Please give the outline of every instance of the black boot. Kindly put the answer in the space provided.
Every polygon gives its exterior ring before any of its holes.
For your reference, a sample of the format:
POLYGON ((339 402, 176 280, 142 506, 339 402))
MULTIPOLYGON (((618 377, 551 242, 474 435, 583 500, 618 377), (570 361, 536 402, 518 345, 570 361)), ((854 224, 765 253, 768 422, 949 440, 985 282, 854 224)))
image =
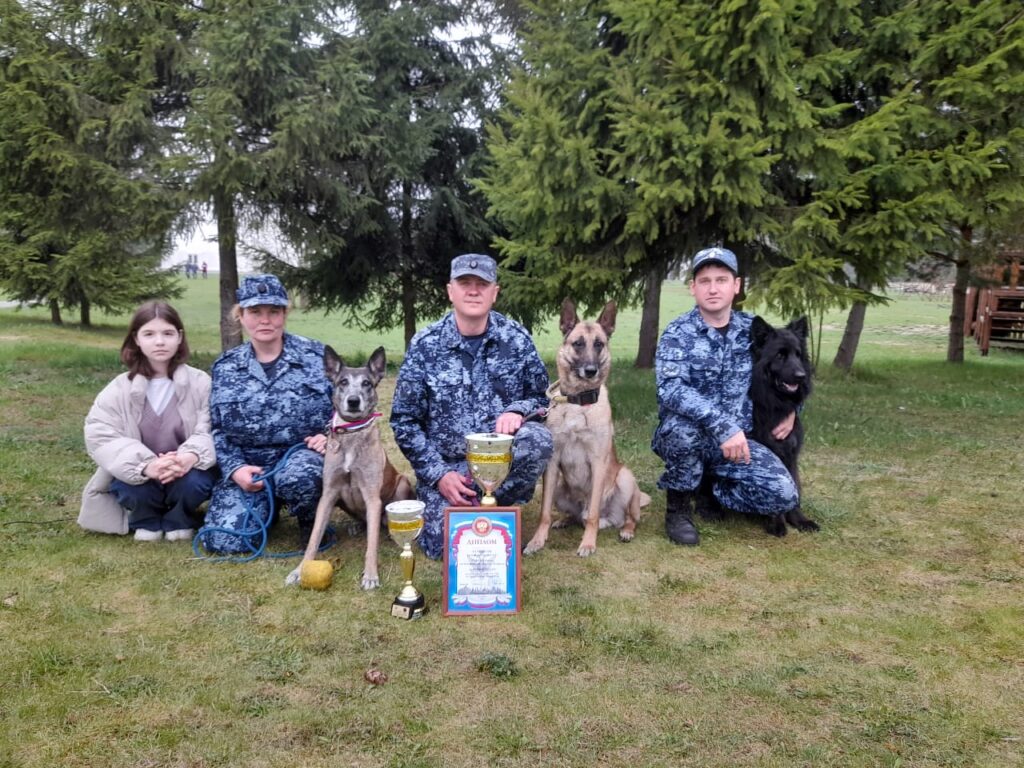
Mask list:
POLYGON ((692 518, 692 508, 694 497, 693 492, 668 489, 665 523, 666 533, 669 539, 676 544, 687 546, 695 546, 699 544, 699 534, 692 518))

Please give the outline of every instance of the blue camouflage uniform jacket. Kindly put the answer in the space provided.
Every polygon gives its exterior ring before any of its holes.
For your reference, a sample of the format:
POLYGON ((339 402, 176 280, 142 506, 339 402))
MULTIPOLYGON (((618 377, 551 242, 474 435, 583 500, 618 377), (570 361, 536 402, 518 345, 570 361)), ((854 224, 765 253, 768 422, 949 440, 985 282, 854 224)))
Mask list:
POLYGON ((696 306, 692 311, 678 317, 667 326, 659 342, 656 355, 656 379, 659 410, 659 424, 655 432, 654 444, 658 445, 685 421, 695 426, 718 446, 739 431, 750 432, 752 428, 752 405, 749 395, 752 367, 750 348, 750 328, 754 316, 743 312, 732 311, 728 332, 724 335, 706 324, 696 306))
POLYGON ((222 354, 213 365, 210 404, 212 435, 223 477, 230 477, 235 470, 246 464, 262 466, 267 470, 292 446, 310 435, 323 432, 332 414, 331 386, 324 372, 322 343, 286 332, 282 353, 269 379, 255 356, 251 344, 245 343, 222 354))
POLYGON ((418 333, 412 341, 398 375, 392 408, 391 425, 398 445, 414 470, 419 482, 433 486, 466 456, 465 436, 471 433, 492 430, 499 414, 511 411, 526 415, 547 405, 548 374, 527 331, 514 321, 492 310, 485 335, 470 370, 464 365, 462 337, 457 328, 453 313, 418 333))

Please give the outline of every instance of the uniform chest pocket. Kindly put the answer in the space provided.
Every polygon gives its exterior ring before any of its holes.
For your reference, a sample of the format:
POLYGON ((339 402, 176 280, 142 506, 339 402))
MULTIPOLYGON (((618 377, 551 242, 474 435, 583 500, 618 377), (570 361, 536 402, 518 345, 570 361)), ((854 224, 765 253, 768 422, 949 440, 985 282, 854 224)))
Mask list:
POLYGON ((723 377, 723 368, 719 361, 705 358, 698 360, 691 361, 688 367, 691 386, 703 393, 711 392, 717 388, 723 377))
MULTIPOLYGON (((426 380, 427 388, 428 406, 430 414, 435 417, 451 412, 463 399, 469 383, 464 381, 461 369, 454 369, 438 371, 428 376, 426 380)), ((466 374, 467 380, 470 374, 467 370, 466 374)))

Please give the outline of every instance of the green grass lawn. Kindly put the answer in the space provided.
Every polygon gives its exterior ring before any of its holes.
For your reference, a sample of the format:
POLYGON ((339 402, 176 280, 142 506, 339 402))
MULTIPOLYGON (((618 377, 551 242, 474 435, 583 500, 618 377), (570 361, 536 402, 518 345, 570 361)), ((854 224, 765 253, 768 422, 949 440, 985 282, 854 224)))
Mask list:
MULTIPOLYGON (((186 544, 155 544, 85 533, 74 524, 82 487, 93 469, 82 445, 82 421, 95 394, 115 374, 126 318, 98 315, 96 329, 53 328, 42 310, 0 310, 0 707, 0 766, 631 766, 1020 766, 1024 761, 1024 523, 1021 512, 1024 355, 997 350, 984 359, 970 346, 964 366, 944 364, 947 303, 909 297, 870 310, 854 374, 842 377, 829 367, 844 319, 828 315, 815 394, 806 410, 805 509, 824 530, 774 540, 747 518, 702 525, 700 548, 675 548, 663 534, 664 498, 655 485, 660 466, 648 447, 656 416, 652 374, 631 369, 639 314, 623 312, 612 345, 618 361, 611 385, 620 453, 653 498, 630 545, 603 531, 596 557, 576 558, 580 529, 554 530, 545 551, 524 561, 522 614, 452 619, 440 615, 441 566, 420 559, 416 578, 433 611, 420 623, 392 620, 389 605, 401 585, 396 546, 382 546, 382 590, 359 591, 363 535, 347 535, 331 553, 338 567, 333 586, 323 594, 282 587, 293 561, 268 559, 244 565, 197 562, 186 544), (362 675, 373 666, 389 675, 386 685, 369 686, 362 675)), ((394 366, 401 357, 400 333, 373 336, 345 329, 338 318, 296 311, 288 327, 331 343, 343 356, 362 357, 382 342, 394 366)), ((180 307, 200 364, 208 367, 218 347, 216 281, 189 281, 180 307)), ((684 285, 675 282, 663 292, 662 325, 691 305, 684 285)), ((296 528, 285 520, 272 536, 275 549, 293 548, 296 528)), ((537 341, 549 361, 558 341, 553 322, 537 341)), ((524 508, 524 528, 531 535, 539 512, 536 501, 524 508)))

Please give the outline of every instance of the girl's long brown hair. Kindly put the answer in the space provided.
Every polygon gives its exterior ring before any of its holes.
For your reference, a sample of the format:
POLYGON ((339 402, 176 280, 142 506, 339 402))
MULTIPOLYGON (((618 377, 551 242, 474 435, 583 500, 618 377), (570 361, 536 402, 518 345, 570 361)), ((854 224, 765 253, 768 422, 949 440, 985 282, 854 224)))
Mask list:
POLYGON ((180 332, 181 340, 177 351, 168 364, 168 377, 172 377, 177 366, 184 363, 188 359, 190 352, 182 322, 176 310, 169 304, 163 301, 153 300, 144 303, 136 310, 131 320, 128 333, 121 347, 120 360, 128 369, 129 380, 140 374, 150 379, 154 374, 148 360, 139 348, 135 337, 141 327, 158 317, 173 325, 180 332))

